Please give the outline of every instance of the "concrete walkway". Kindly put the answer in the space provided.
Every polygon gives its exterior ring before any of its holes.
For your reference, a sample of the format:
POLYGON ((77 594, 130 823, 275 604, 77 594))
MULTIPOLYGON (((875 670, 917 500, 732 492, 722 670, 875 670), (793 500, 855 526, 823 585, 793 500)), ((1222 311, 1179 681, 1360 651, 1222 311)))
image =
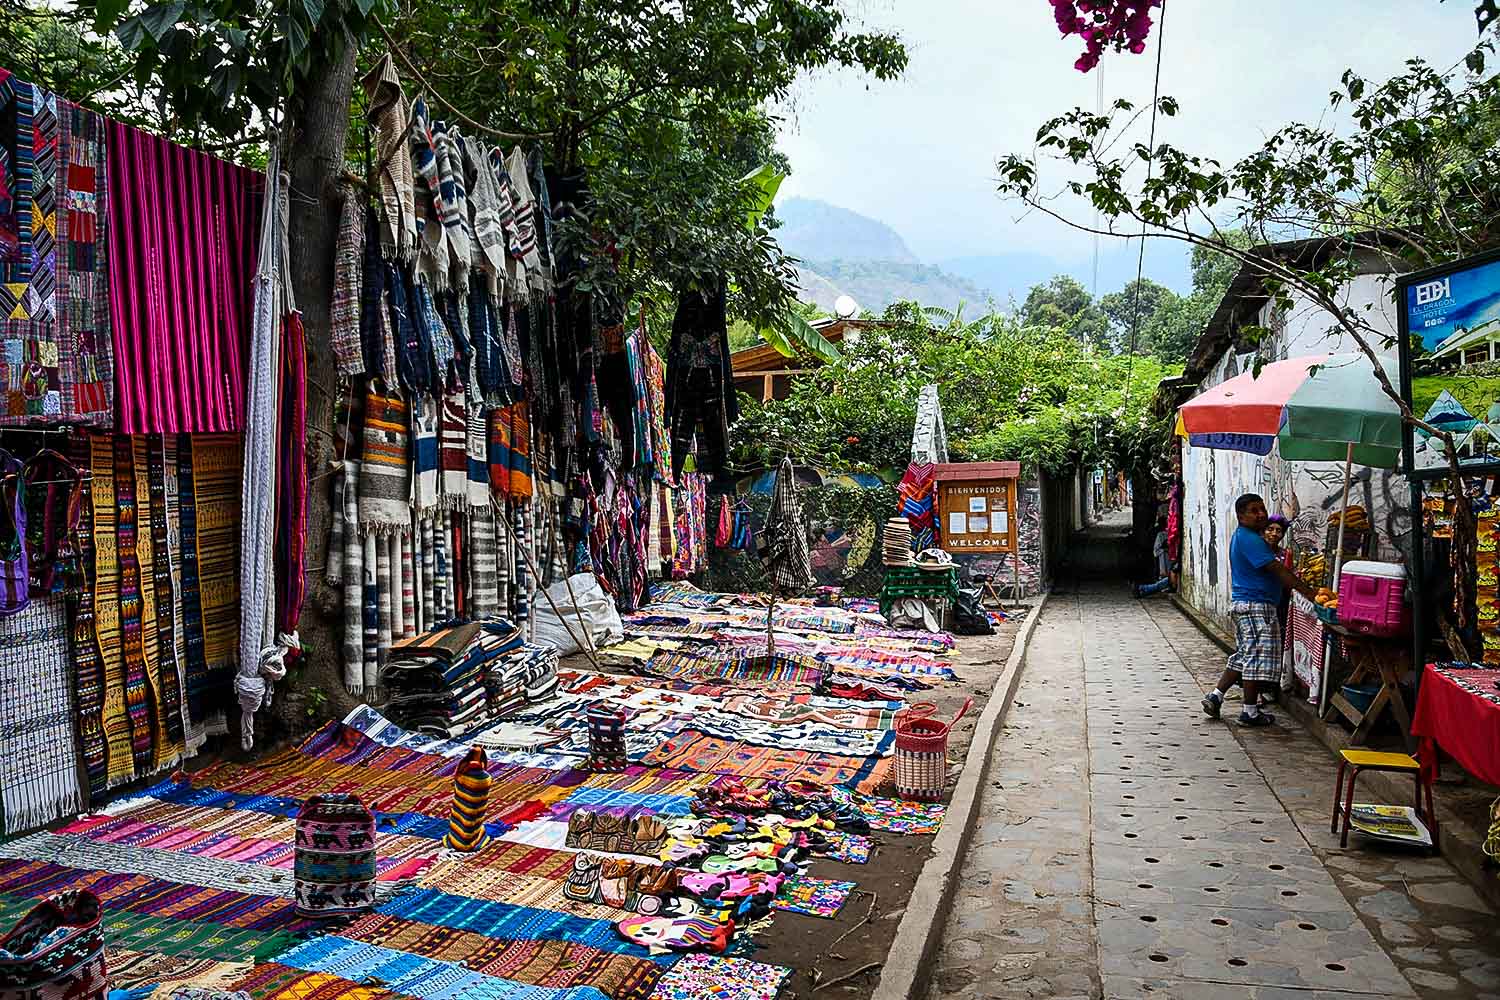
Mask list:
POLYGON ((1074 595, 1053 595, 1036 628, 1017 698, 996 746, 993 770, 932 981, 932 998, 1116 998, 1266 1000, 1376 996, 1500 1000, 1500 922, 1443 860, 1358 844, 1342 852, 1327 827, 1335 761, 1325 749, 1283 717, 1271 730, 1249 730, 1205 718, 1198 704, 1205 683, 1222 668, 1223 654, 1165 601, 1134 601, 1120 585, 1094 585, 1074 595))

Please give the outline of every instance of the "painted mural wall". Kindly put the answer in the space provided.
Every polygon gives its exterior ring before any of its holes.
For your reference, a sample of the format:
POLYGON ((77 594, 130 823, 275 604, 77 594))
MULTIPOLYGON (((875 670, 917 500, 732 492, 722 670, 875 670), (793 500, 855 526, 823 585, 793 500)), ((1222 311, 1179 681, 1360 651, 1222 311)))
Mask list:
MULTIPOLYGON (((1249 491, 1264 496, 1272 513, 1282 513, 1292 520, 1291 542, 1293 554, 1325 548, 1328 514, 1341 508, 1343 471, 1341 463, 1286 463, 1275 452, 1265 458, 1241 453, 1183 447, 1184 492, 1182 598, 1227 631, 1233 631, 1228 615, 1230 600, 1228 540, 1237 523, 1232 505, 1238 496, 1249 491)), ((1409 490, 1406 479, 1394 470, 1377 470, 1355 466, 1349 503, 1363 505, 1370 515, 1372 528, 1370 559, 1404 562, 1410 533, 1409 490)), ((1353 351, 1355 344, 1333 329, 1325 312, 1300 300, 1284 317, 1275 317, 1268 305, 1256 322, 1274 332, 1260 347, 1267 360, 1353 351)), ((1395 336, 1396 324, 1387 278, 1370 274, 1353 280, 1346 292, 1350 304, 1395 336)), ((1250 368, 1254 355, 1226 351, 1200 385, 1205 390, 1250 368)))

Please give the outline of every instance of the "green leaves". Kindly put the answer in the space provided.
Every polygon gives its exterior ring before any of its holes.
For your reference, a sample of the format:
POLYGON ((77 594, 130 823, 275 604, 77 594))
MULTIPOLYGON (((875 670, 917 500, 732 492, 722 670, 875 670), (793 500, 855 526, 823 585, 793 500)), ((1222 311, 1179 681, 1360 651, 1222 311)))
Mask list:
POLYGON ((769 344, 786 357, 796 357, 802 354, 810 354, 825 362, 836 362, 841 356, 837 347, 821 335, 808 321, 795 311, 788 310, 777 322, 761 328, 758 333, 769 344))

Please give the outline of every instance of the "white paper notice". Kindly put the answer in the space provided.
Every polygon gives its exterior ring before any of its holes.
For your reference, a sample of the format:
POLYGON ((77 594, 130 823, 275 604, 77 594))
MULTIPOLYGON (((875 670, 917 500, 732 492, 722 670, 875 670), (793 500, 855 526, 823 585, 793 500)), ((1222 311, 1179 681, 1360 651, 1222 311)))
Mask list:
POLYGON ((972 533, 985 533, 988 528, 988 522, 986 518, 983 514, 974 515, 970 514, 968 521, 968 530, 972 533))
POLYGON ((1004 511, 996 511, 991 513, 990 518, 990 532, 997 534, 1008 534, 1008 512, 1004 511))
POLYGON ((984 513, 986 510, 986 499, 982 496, 977 497, 971 497, 969 501, 969 513, 984 513))
POLYGON ((954 511, 949 513, 948 528, 947 533, 951 535, 960 535, 967 533, 967 518, 965 512, 961 511, 954 511))

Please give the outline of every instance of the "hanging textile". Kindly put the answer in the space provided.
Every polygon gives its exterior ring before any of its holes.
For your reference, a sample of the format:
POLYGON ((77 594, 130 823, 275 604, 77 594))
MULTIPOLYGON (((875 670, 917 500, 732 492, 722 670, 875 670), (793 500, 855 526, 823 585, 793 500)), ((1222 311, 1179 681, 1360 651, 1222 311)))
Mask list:
POLYGON ((365 396, 363 428, 363 452, 359 473, 358 524, 360 532, 386 533, 405 529, 410 522, 411 474, 408 435, 411 424, 411 409, 398 395, 381 393, 372 382, 365 396))
POLYGON ((131 440, 135 481, 136 513, 136 556, 141 599, 140 603, 141 641, 143 645, 150 727, 148 734, 150 754, 144 765, 138 765, 138 771, 144 774, 175 765, 181 758, 182 744, 169 738, 171 726, 168 716, 177 712, 177 691, 169 692, 162 671, 155 547, 152 526, 157 519, 152 500, 151 450, 152 439, 139 436, 131 440))
MULTIPOLYGON (((79 561, 79 580, 68 591, 70 618, 70 659, 73 664, 77 697, 77 727, 90 796, 101 796, 107 789, 107 769, 108 753, 103 722, 105 703, 105 685, 104 664, 99 645, 96 617, 94 479, 90 475, 83 480, 79 516, 74 529, 74 548, 79 561)), ((74 456, 86 467, 92 462, 89 438, 81 436, 74 439, 74 456)))
POLYGON ((466 505, 470 511, 488 510, 492 501, 490 475, 487 459, 487 423, 485 410, 480 400, 471 396, 467 402, 466 423, 466 445, 465 449, 467 490, 466 505))
POLYGON ((0 619, 0 647, 6 651, 0 658, 0 810, 6 835, 42 825, 62 816, 82 810, 86 803, 79 784, 71 698, 72 683, 65 604, 61 596, 48 595, 35 600, 27 610, 0 619))
POLYGON ((400 280, 393 280, 396 273, 383 259, 379 242, 368 237, 368 231, 376 226, 373 209, 364 208, 363 231, 366 235, 362 242, 363 252, 359 307, 360 366, 365 373, 384 380, 387 386, 396 386, 400 372, 396 360, 396 327, 392 317, 397 310, 394 304, 388 304, 387 293, 388 283, 392 297, 401 297, 402 288, 400 280))
POLYGON ((43 421, 108 426, 113 418, 113 361, 105 271, 108 227, 101 211, 107 170, 104 119, 0 69, 0 119, 8 123, 0 141, 0 341, 0 426, 28 424, 43 421))
POLYGON ((391 53, 386 52, 361 82, 369 104, 367 118, 375 127, 375 157, 381 209, 379 242, 383 255, 388 259, 410 263, 415 259, 417 244, 412 163, 408 148, 408 132, 411 121, 410 107, 404 95, 391 53))
POLYGON ((280 406, 280 327, 291 289, 284 283, 287 197, 279 170, 278 143, 272 141, 265 180, 269 195, 263 200, 258 260, 255 272, 249 366, 257 376, 249 380, 245 432, 249 447, 244 448, 241 483, 240 577, 241 587, 239 661, 241 674, 254 675, 262 650, 275 643, 274 551, 276 543, 278 417, 280 406))
POLYGON ((121 626, 121 601, 118 545, 116 528, 118 517, 115 492, 115 445, 109 435, 95 435, 90 438, 91 451, 90 458, 94 529, 96 634, 101 657, 103 674, 101 723, 106 743, 106 785, 111 789, 135 777, 131 738, 131 726, 126 703, 125 664, 121 626))
POLYGON ((180 479, 179 438, 175 436, 163 436, 161 440, 162 469, 167 527, 167 560, 172 590, 171 627, 175 638, 174 655, 180 714, 184 731, 184 755, 192 755, 207 741, 209 720, 192 716, 187 695, 188 635, 185 625, 185 589, 183 581, 183 562, 186 556, 183 541, 181 507, 182 493, 180 479))
POLYGON ((912 462, 897 487, 901 513, 911 525, 911 545, 916 552, 936 545, 935 493, 936 489, 936 467, 932 464, 912 462))
MULTIPOLYGON (((207 719, 222 716, 228 704, 239 647, 239 606, 238 543, 241 515, 239 483, 241 474, 241 441, 238 435, 203 435, 190 436, 183 448, 190 456, 189 475, 192 493, 197 581, 201 617, 197 624, 201 639, 202 662, 198 696, 207 719)), ((188 622, 189 642, 193 641, 194 624, 188 622)), ((184 559, 188 545, 184 538, 184 559)))
POLYGON ((342 671, 345 688, 350 695, 359 696, 364 692, 363 586, 363 544, 358 531, 360 462, 347 458, 342 464, 342 519, 345 525, 345 537, 343 551, 342 583, 344 623, 341 646, 342 671))
POLYGON ((330 339, 338 373, 343 378, 352 378, 364 372, 366 367, 361 335, 362 301, 362 284, 366 263, 366 212, 363 201, 350 183, 340 183, 342 203, 334 253, 333 293, 330 312, 330 339))
POLYGON ((728 429, 738 417, 728 343, 724 284, 721 280, 707 292, 691 289, 682 291, 674 318, 666 371, 665 410, 671 430, 673 473, 679 474, 689 453, 696 451, 698 470, 718 478, 727 459, 728 429))
POLYGON ((48 448, 39 452, 25 463, 22 475, 26 485, 24 497, 26 531, 25 536, 30 593, 37 596, 62 588, 57 569, 61 562, 75 562, 73 545, 74 533, 80 513, 84 472, 58 451, 48 448))
POLYGON ((439 429, 439 490, 444 507, 455 510, 463 509, 468 503, 468 479, 467 406, 464 394, 462 389, 442 396, 439 429))
POLYGON ((281 635, 290 636, 296 633, 306 592, 306 564, 308 482, 306 449, 307 395, 305 335, 300 313, 292 312, 284 319, 281 355, 281 412, 279 425, 277 493, 279 499, 276 556, 276 628, 281 635))
POLYGON ((920 389, 917 404, 917 414, 914 426, 911 461, 922 464, 943 463, 948 461, 947 437, 936 384, 929 384, 920 389))
POLYGON ((411 406, 412 420, 412 503, 418 512, 427 512, 437 507, 439 500, 439 438, 438 405, 429 396, 413 399, 411 406))
POLYGON ((789 458, 784 458, 778 468, 773 489, 771 506, 767 516, 764 531, 767 541, 767 566, 773 592, 788 595, 799 595, 814 584, 806 526, 793 467, 789 458))
POLYGON ((251 300, 265 182, 255 172, 164 140, 119 122, 107 121, 107 206, 110 231, 108 271, 109 314, 114 346, 116 430, 126 434, 237 431, 243 427, 245 375, 242 353, 250 332, 251 300))
POLYGON ((171 566, 172 550, 170 536, 165 447, 160 438, 145 442, 147 464, 152 573, 155 605, 152 617, 155 624, 158 655, 158 686, 162 696, 157 715, 159 730, 155 770, 168 766, 172 757, 188 753, 184 721, 181 667, 178 645, 179 630, 175 619, 176 593, 171 566))

